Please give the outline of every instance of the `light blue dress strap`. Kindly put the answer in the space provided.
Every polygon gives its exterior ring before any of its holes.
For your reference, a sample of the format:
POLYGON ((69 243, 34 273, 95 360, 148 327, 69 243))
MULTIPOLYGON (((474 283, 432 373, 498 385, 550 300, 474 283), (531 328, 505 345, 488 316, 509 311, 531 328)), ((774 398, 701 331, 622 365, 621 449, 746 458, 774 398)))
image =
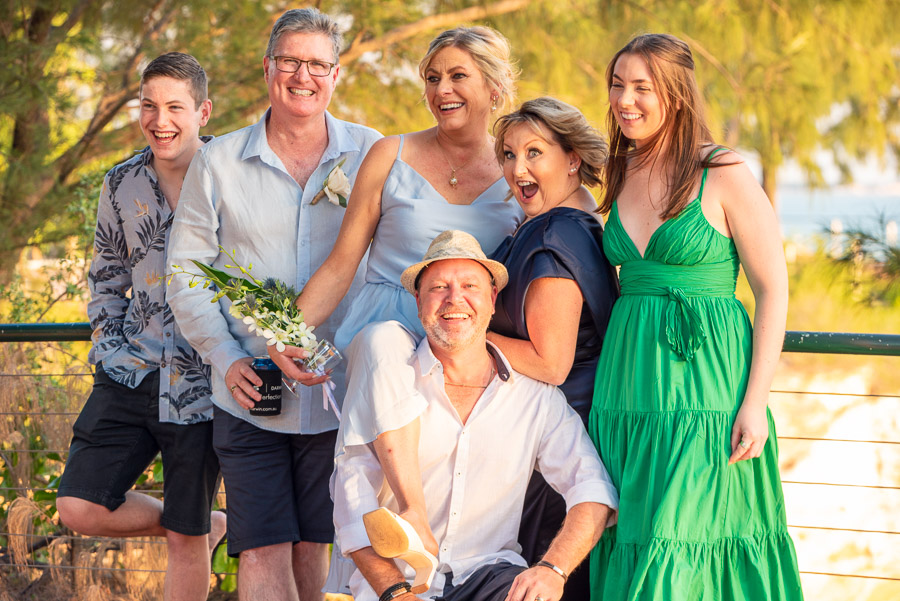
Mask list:
POLYGON ((404 143, 404 134, 400 134, 399 137, 399 146, 398 148, 396 160, 402 160, 401 155, 404 143))

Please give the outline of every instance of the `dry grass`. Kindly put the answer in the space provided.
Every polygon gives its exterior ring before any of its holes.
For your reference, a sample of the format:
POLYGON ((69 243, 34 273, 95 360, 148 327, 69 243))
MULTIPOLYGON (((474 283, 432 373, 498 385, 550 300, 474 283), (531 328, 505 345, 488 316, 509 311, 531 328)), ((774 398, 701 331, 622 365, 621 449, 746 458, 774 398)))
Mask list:
POLYGON ((0 554, 7 547, 6 565, 0 565, 0 601, 21 601, 34 599, 61 601, 148 601, 162 598, 163 573, 166 563, 165 545, 154 539, 100 539, 79 537, 59 524, 52 495, 41 489, 53 487, 64 466, 65 452, 69 445, 74 416, 59 413, 78 413, 90 391, 93 378, 75 375, 90 372, 83 360, 51 345, 2 345, 0 349, 0 371, 3 375, 0 391, 0 486, 5 487, 0 493, 0 554), (37 373, 65 375, 33 377, 37 373))
MULTIPOLYGON (((166 547, 161 538, 101 539, 78 536, 59 524, 54 501, 40 490, 51 486, 64 467, 65 452, 57 456, 46 451, 68 449, 75 415, 54 415, 79 412, 90 391, 93 378, 80 376, 33 377, 36 373, 81 374, 91 371, 82 358, 67 356, 48 345, 8 345, 0 345, 0 375, 0 402, 0 488, 0 520, 0 601, 154 601, 162 598, 166 563, 166 547), (27 453, 22 450, 38 450, 42 452, 27 453)), ((211 576, 210 600, 232 601, 237 599, 237 593, 220 590, 218 578, 211 576)), ((349 601, 351 597, 328 595, 326 601, 349 601)), ((219 505, 225 507, 224 495, 220 495, 219 505)))

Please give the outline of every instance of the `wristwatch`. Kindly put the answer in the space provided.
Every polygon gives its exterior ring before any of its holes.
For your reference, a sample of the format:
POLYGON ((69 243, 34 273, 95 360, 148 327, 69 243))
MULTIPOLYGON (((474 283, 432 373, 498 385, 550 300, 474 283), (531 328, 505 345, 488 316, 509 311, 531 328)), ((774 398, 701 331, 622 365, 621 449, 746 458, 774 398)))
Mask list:
POLYGON ((411 592, 411 586, 408 582, 404 581, 390 586, 382 592, 379 598, 379 601, 390 601, 403 595, 411 592))

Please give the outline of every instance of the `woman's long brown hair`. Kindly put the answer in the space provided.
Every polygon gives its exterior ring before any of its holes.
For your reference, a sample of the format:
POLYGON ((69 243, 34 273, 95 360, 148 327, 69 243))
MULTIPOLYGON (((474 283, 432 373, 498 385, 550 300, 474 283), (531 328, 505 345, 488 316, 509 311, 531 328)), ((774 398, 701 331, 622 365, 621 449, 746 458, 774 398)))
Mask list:
POLYGON ((734 163, 710 163, 710 153, 704 153, 704 147, 714 143, 706 121, 704 104, 694 76, 694 61, 688 45, 676 37, 666 34, 644 34, 634 38, 613 57, 606 70, 607 88, 611 89, 616 62, 622 55, 629 54, 640 56, 646 61, 665 112, 665 120, 661 128, 640 149, 636 149, 632 140, 625 137, 615 117, 614 108, 611 104, 607 116, 610 145, 609 157, 604 170, 605 188, 598 212, 607 213, 624 186, 628 164, 639 166, 652 159, 652 169, 660 168, 668 184, 669 194, 659 216, 665 220, 676 216, 689 202, 698 177, 704 168, 720 166, 734 163))

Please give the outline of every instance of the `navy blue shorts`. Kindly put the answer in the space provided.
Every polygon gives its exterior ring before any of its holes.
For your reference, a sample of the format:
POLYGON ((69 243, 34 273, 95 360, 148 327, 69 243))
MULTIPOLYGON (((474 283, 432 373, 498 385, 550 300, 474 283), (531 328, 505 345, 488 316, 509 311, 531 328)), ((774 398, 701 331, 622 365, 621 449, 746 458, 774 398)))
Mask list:
POLYGON ((442 594, 436 601, 504 601, 516 577, 527 568, 502 561, 494 564, 489 564, 477 569, 466 581, 457 586, 452 584, 452 575, 449 575, 442 594))
POLYGON ((93 390, 73 426, 73 436, 65 469, 60 482, 58 497, 75 497, 103 506, 113 512, 125 502, 125 494, 160 452, 162 456, 164 506, 161 524, 164 528, 181 534, 195 536, 208 534, 210 527, 210 512, 218 487, 218 461, 212 447, 213 427, 211 421, 187 425, 159 422, 159 370, 147 375, 136 388, 132 389, 111 379, 99 363, 96 368, 93 390))
POLYGON ((281 433, 264 430, 215 406, 214 413, 214 447, 219 459, 226 488, 228 517, 227 528, 228 554, 236 558, 242 551, 287 542, 331 543, 334 537, 333 506, 329 492, 329 481, 333 468, 336 430, 310 435, 281 433))

